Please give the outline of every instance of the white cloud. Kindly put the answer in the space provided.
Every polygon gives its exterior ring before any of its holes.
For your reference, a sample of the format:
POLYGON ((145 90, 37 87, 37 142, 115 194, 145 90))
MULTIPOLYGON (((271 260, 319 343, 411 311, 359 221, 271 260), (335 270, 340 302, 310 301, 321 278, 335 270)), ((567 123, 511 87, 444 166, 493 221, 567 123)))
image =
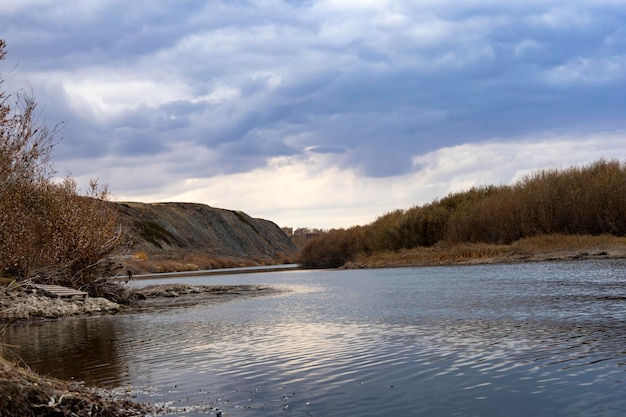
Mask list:
POLYGON ((543 45, 535 40, 527 38, 521 41, 514 46, 514 54, 516 58, 521 58, 535 51, 542 49, 543 45))
POLYGON ((579 83, 606 83, 624 79, 626 72, 626 55, 618 55, 597 59, 593 58, 579 57, 548 71, 545 75, 546 80, 550 83, 558 85, 563 85, 579 83))
POLYGON ((153 80, 143 78, 125 78, 109 77, 105 79, 98 77, 91 77, 82 81, 65 81, 65 89, 71 100, 88 103, 94 113, 102 117, 113 116, 141 105, 156 107, 167 102, 189 97, 186 93, 187 88, 183 85, 172 83, 160 83, 153 80))
POLYGON ((315 3, 315 5, 311 8, 314 10, 320 10, 326 13, 331 13, 342 12, 346 13, 373 12, 384 12, 398 2, 391 0, 323 0, 315 3))
POLYGON ((592 23, 593 19, 587 10, 577 7, 574 3, 573 5, 567 4, 550 8, 550 9, 537 14, 532 15, 527 18, 528 22, 534 25, 545 27, 556 30, 579 28, 584 27, 592 23))

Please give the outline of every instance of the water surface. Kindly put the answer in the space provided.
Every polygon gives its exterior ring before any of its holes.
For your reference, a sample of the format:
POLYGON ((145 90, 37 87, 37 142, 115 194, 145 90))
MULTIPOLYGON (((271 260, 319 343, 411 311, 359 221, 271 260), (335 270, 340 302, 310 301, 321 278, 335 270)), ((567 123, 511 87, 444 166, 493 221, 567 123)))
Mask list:
POLYGON ((107 387, 128 387, 136 400, 169 403, 174 415, 214 415, 217 406, 228 416, 547 416, 623 416, 626 410, 626 261, 604 260, 507 265, 336 271, 294 271, 239 275, 175 278, 142 282, 138 285, 175 282, 198 284, 266 284, 284 290, 277 295, 104 317, 81 318, 10 327, 5 342, 23 346, 17 351, 31 367, 45 373, 107 387))

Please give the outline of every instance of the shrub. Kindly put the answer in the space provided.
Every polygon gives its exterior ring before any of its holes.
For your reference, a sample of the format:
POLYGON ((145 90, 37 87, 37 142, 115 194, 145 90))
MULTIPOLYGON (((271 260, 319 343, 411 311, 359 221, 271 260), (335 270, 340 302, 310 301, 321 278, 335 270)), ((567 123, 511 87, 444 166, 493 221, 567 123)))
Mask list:
MULTIPOLYGON (((8 94, 0 90, 0 275, 58 283, 91 289, 99 278, 105 274, 110 265, 106 259, 120 241, 122 233, 118 226, 117 211, 107 203, 110 197, 108 190, 92 180, 86 196, 79 195, 75 181, 70 176, 58 185, 51 180, 54 171, 51 161, 51 153, 57 141, 60 125, 50 128, 38 122, 35 101, 31 95, 8 94)), ((5 55, 5 43, 0 39, 0 61, 5 55)))
POLYGON ((542 235, 592 235, 609 234, 615 236, 626 236, 626 165, 617 161, 599 160, 587 166, 570 168, 565 170, 541 170, 524 178, 511 186, 490 186, 473 188, 467 191, 453 194, 423 206, 417 206, 407 210, 397 210, 383 215, 371 224, 362 227, 323 234, 309 242, 302 251, 302 263, 306 266, 339 266, 363 253, 381 252, 432 246, 440 242, 465 243, 509 244, 524 238, 542 235))

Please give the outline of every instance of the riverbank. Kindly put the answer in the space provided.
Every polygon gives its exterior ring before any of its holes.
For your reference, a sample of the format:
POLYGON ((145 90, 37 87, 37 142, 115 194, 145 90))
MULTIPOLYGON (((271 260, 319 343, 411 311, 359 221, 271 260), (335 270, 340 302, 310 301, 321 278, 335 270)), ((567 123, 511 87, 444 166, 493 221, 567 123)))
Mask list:
POLYGON ((253 297, 264 296, 277 293, 280 291, 270 287, 258 285, 227 285, 213 286, 181 284, 158 284, 144 287, 134 290, 135 294, 143 300, 133 305, 132 311, 148 311, 171 308, 188 307, 199 304, 220 303, 253 297))
POLYGON ((37 295, 20 290, 8 291, 0 289, 0 323, 8 323, 20 321, 39 319, 56 319, 64 317, 83 315, 110 314, 114 314, 123 310, 126 307, 103 298, 92 298, 88 297, 83 300, 68 300, 37 295))
POLYGON ((393 251, 381 252, 368 256, 362 255, 344 265, 343 269, 431 266, 473 265, 486 264, 505 264, 531 262, 560 261, 592 259, 626 258, 626 238, 606 235, 597 236, 581 235, 545 235, 518 240, 508 245, 499 245, 479 243, 443 243, 430 247, 423 247, 393 251))
POLYGON ((68 299, 56 298, 34 294, 19 287, 15 287, 11 289, 0 287, 0 323, 10 323, 41 319, 57 319, 67 317, 85 315, 114 314, 152 308, 165 308, 173 306, 193 305, 202 302, 222 302, 247 297, 266 295, 277 291, 272 288, 254 285, 203 286, 182 284, 167 284, 163 285, 152 285, 131 290, 128 299, 138 300, 130 305, 121 305, 103 298, 68 299))
MULTIPOLYGON (((41 376, 5 358, 0 355, 0 417, 29 416, 47 417, 60 416, 93 417, 125 417, 144 416, 158 413, 157 409, 149 405, 138 404, 126 399, 115 399, 105 391, 88 388, 78 383, 61 381, 56 379, 41 376)), ((0 354, 3 351, 0 344, 0 354)))
MULTIPOLYGON (((214 275, 225 275, 246 274, 272 272, 277 272, 302 269, 301 265, 294 263, 289 264, 267 265, 257 266, 236 267, 196 270, 188 270, 182 269, 169 272, 156 272, 135 274, 131 275, 133 280, 140 280, 177 277, 205 276, 214 275)), ((128 281, 128 276, 119 276, 111 278, 118 281, 128 281)))
MULTIPOLYGON (((72 383, 41 376, 31 371, 21 363, 20 359, 12 354, 11 346, 4 345, 1 339, 2 333, 0 330, 0 417, 19 416, 69 416, 86 417, 90 416, 117 417, 146 416, 150 411, 148 407, 125 400, 115 399, 104 391, 99 392, 76 383, 72 383)), ((119 312, 123 307, 103 298, 87 298, 83 300, 66 300, 34 294, 17 285, 11 285, 7 287, 0 287, 0 322, 7 323, 40 319, 51 319, 79 315, 110 314, 119 312)))

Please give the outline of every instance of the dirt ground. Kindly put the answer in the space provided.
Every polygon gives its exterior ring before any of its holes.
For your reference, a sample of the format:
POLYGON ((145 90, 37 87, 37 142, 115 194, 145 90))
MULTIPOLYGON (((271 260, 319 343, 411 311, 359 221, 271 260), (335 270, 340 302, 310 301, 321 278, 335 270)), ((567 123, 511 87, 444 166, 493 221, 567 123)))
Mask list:
POLYGON ((278 293, 280 291, 270 287, 257 285, 241 285, 211 286, 180 284, 165 284, 161 285, 153 285, 140 288, 135 291, 143 300, 131 307, 131 310, 137 311, 156 310, 168 308, 186 307, 202 303, 202 304, 220 302, 225 302, 245 298, 269 295, 278 293))

